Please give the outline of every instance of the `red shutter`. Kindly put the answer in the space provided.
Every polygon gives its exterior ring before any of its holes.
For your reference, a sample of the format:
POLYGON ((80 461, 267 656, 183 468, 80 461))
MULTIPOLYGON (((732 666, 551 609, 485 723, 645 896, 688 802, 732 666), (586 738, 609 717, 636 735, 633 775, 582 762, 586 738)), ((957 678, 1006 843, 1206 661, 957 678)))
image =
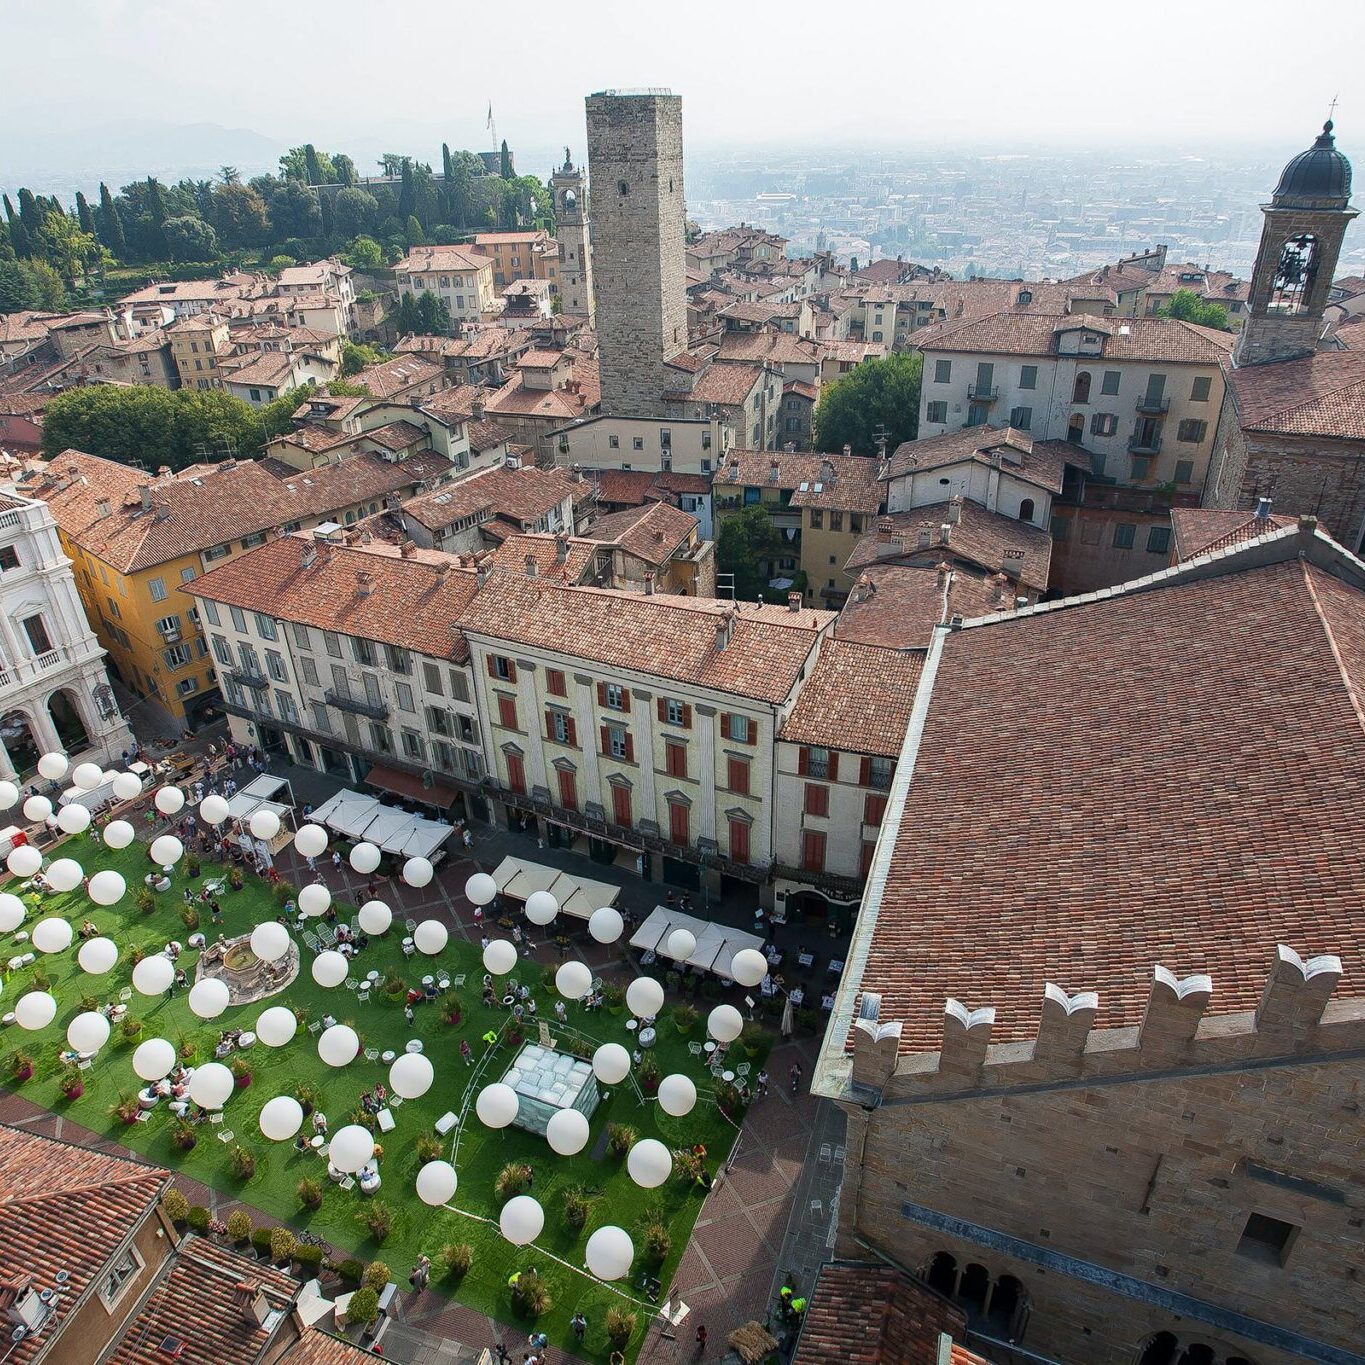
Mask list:
POLYGON ((667 703, 665 698, 661 697, 657 699, 657 717, 660 723, 665 723, 667 716, 667 703))
POLYGON ((621 693, 621 709, 624 711, 629 711, 631 707, 631 698, 629 689, 622 688, 621 693))
POLYGON ((865 881, 870 872, 876 845, 875 840, 865 840, 862 844, 861 852, 860 875, 865 881))
POLYGON ((807 830, 803 832, 802 865, 804 870, 821 873, 824 869, 825 857, 826 837, 823 831, 807 830))
POLYGON ((621 786, 612 786, 613 821, 619 826, 629 829, 632 825, 631 796, 629 789, 621 786))
POLYGON ((867 756, 861 756, 860 769, 859 784, 863 786, 870 786, 871 772, 871 759, 867 756))
POLYGON ((884 795, 870 793, 865 797, 864 823, 871 825, 879 825, 884 817, 888 798, 884 795))
POLYGON ((567 743, 576 748, 578 743, 576 728, 576 720, 572 718, 566 719, 567 731, 567 743))
POLYGON ((604 707, 607 705, 606 683, 602 682, 598 682, 597 687, 597 697, 599 706, 604 707))
POLYGON ((515 702, 513 698, 506 696, 498 696, 499 724, 504 728, 511 729, 517 729, 517 716, 515 702))
POLYGON ((518 793, 524 793, 526 789, 525 782, 524 763, 519 755, 508 754, 506 757, 508 770, 508 783, 511 790, 518 793))
POLYGON ((757 739, 758 723, 752 719, 746 719, 746 738, 745 742, 750 745, 756 745, 757 739))
POLYGON ((829 791, 828 787, 815 783, 807 783, 805 787, 804 800, 804 808, 806 815, 823 816, 828 816, 828 801, 829 791))
POLYGON ((839 756, 837 752, 831 751, 829 755, 828 772, 829 779, 832 783, 838 780, 839 756))
POLYGON ((625 735, 625 760, 629 762, 634 762, 633 736, 628 730, 625 735))
POLYGON ((678 845, 685 846, 689 844, 689 809, 680 803, 670 803, 669 808, 669 818, 670 838, 672 842, 678 845))
POLYGON ((749 825, 743 821, 731 820, 729 824, 729 855, 731 860, 746 865, 750 860, 749 825))
POLYGON ((610 755, 610 737, 609 728, 604 725, 600 727, 601 753, 604 755, 610 755))
POLYGON ((515 663, 510 658, 507 662, 508 675, 507 680, 510 683, 515 683, 517 675, 515 663))
POLYGON ((578 810, 578 803, 575 775, 571 772, 560 769, 557 773, 561 807, 568 810, 578 810))
POLYGON ((497 677, 496 665, 494 656, 490 654, 486 659, 487 670, 490 677, 495 678, 497 677))
POLYGON ((798 774, 803 776, 809 774, 809 760, 810 756, 808 747, 802 746, 798 752, 798 774))
POLYGON ((728 741, 730 734, 730 717, 728 713, 721 713, 720 718, 720 726, 722 742, 728 741))
POLYGON ((553 720, 554 712, 549 709, 544 712, 545 722, 545 732, 547 740, 554 741, 555 737, 554 731, 553 720))
POLYGON ((682 711, 682 725, 686 728, 690 728, 692 724, 692 709, 690 704, 684 704, 682 711))

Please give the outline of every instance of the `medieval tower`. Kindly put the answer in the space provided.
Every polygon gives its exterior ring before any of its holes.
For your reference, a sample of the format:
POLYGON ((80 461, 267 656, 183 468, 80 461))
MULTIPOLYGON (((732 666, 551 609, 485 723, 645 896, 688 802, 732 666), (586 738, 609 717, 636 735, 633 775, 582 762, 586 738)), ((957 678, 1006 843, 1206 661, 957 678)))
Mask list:
POLYGON ((586 318, 591 328, 595 317, 591 252, 588 221, 588 209, 582 171, 573 165, 567 146, 564 164, 553 172, 551 183, 555 209, 556 235, 561 249, 559 291, 564 314, 586 318))

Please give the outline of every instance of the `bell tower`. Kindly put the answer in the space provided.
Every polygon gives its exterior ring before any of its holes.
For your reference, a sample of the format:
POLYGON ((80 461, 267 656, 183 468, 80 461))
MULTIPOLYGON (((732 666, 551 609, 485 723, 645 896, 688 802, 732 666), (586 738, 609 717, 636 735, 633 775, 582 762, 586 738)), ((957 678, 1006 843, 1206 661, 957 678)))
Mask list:
POLYGON ((560 246, 559 289, 563 313, 574 316, 586 316, 590 328, 595 319, 591 255, 586 198, 582 171, 571 162, 570 148, 566 147, 564 164, 553 172, 551 182, 556 218, 556 235, 560 246))
POLYGON ((1235 351, 1235 364, 1245 366, 1296 359, 1315 354, 1323 327, 1323 318, 1346 228, 1357 212, 1350 208, 1351 165, 1335 147, 1330 118, 1311 148, 1294 157, 1284 169, 1270 203, 1262 206, 1265 223, 1251 282, 1248 317, 1235 351))

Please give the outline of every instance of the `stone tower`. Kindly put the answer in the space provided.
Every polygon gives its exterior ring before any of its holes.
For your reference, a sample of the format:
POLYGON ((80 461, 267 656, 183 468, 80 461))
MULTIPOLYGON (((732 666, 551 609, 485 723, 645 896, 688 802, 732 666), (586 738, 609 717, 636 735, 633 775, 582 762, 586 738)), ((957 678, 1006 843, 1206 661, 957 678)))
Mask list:
POLYGON ((1300 358, 1314 354, 1323 328, 1323 317, 1345 231, 1357 212, 1350 208, 1351 164, 1335 147, 1330 119, 1311 148, 1293 158, 1285 167, 1270 203, 1262 206, 1264 225, 1250 289, 1249 314, 1235 353, 1236 364, 1246 366, 1300 358))
POLYGON ((587 316, 589 326, 593 325, 595 315, 591 253, 585 188, 581 170, 572 164, 569 148, 565 147, 564 165, 553 172, 550 182, 554 198, 557 239, 560 245, 559 288, 563 313, 573 316, 587 316))
POLYGON ((650 91, 637 93, 604 92, 588 96, 586 106, 592 209, 592 253, 603 414, 662 416, 663 393, 681 386, 665 362, 688 348, 684 244, 684 206, 681 99, 666 92, 650 91))

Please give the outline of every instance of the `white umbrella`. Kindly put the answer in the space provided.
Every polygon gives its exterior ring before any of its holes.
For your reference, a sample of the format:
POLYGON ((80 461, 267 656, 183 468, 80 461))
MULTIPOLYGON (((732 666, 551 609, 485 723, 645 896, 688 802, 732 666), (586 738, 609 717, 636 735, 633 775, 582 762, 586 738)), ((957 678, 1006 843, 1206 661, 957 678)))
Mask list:
POLYGON ((792 1002, 788 994, 785 1001, 780 1027, 782 1037, 790 1037, 794 1031, 794 1018, 792 1002))

